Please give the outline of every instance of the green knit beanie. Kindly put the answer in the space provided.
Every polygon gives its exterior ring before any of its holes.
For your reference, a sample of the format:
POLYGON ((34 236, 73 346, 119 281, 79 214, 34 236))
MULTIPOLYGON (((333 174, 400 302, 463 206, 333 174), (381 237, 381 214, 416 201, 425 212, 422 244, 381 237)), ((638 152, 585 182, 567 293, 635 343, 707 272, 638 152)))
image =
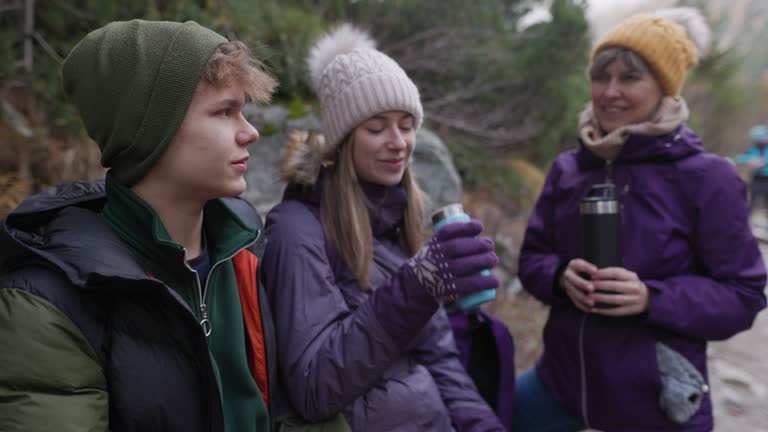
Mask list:
POLYGON ((176 22, 134 20, 122 22, 113 22, 90 33, 75 46, 64 61, 62 75, 65 92, 78 109, 90 137, 97 142, 102 154, 101 164, 110 171, 118 181, 129 187, 145 176, 161 156, 175 135, 185 116, 207 61, 215 48, 228 41, 224 37, 192 21, 182 23, 176 22))

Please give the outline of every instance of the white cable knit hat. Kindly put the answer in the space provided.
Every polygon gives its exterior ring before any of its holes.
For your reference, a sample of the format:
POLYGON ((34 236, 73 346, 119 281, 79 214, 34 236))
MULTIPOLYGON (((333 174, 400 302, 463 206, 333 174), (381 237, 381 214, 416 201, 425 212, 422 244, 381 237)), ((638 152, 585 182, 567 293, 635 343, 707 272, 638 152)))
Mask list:
POLYGON ((343 24, 316 42, 309 54, 307 61, 312 85, 320 101, 325 139, 330 148, 336 149, 346 135, 366 119, 378 113, 389 111, 405 111, 414 116, 416 127, 420 127, 423 117, 423 111, 418 90, 402 68, 392 59, 375 48, 375 43, 368 34, 348 24, 343 24))

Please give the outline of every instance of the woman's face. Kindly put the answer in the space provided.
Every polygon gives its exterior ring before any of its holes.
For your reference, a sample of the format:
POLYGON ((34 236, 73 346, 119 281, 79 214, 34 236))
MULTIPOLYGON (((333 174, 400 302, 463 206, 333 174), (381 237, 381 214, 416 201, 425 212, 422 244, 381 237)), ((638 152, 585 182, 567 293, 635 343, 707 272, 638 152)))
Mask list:
POLYGON ((661 87, 652 75, 648 72, 631 68, 621 61, 614 61, 602 70, 591 76, 591 89, 593 108, 599 124, 605 133, 609 133, 620 127, 645 122, 653 116, 663 96, 661 87))
POLYGON ((396 185, 400 183, 415 145, 415 120, 411 114, 399 111, 389 111, 372 116, 354 129, 353 134, 354 149, 352 149, 354 166, 358 177, 371 183, 389 186, 396 185))

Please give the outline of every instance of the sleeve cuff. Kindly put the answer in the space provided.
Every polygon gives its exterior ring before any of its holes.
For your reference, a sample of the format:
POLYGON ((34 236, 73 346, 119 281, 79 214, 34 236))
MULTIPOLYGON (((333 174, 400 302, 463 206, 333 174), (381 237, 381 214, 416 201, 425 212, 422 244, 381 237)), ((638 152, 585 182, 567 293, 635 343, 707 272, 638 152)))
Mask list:
POLYGON ((552 288, 555 299, 567 300, 568 297, 563 287, 561 286, 560 281, 561 277, 565 270, 567 266, 568 262, 561 262, 555 272, 554 277, 552 283, 552 288))
POLYGON ((495 413, 488 407, 484 409, 479 407, 461 406, 463 407, 453 407, 452 412, 452 420, 458 432, 505 432, 505 428, 501 424, 495 413))

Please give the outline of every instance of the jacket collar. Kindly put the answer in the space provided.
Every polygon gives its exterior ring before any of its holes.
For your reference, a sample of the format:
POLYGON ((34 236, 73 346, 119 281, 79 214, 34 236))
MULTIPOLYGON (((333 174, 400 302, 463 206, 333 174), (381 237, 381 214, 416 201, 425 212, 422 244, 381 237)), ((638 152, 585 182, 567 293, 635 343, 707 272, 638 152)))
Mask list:
MULTIPOLYGON (((403 221, 408 202, 407 191, 401 186, 384 186, 362 181, 360 185, 366 197, 373 237, 388 235, 396 236, 397 230, 403 221)), ((289 184, 284 194, 283 200, 295 199, 306 202, 318 208, 321 202, 324 171, 321 172, 317 181, 314 185, 289 184)))
MULTIPOLYGON (((17 209, 0 221, 0 270, 6 270, 35 259, 60 268, 75 286, 94 288, 116 278, 128 282, 149 280, 147 273, 137 260, 137 253, 146 252, 155 257, 152 250, 146 251, 143 243, 139 249, 133 247, 137 239, 151 237, 150 244, 159 244, 176 254, 180 254, 180 245, 163 236, 164 227, 151 225, 152 231, 143 224, 155 224, 155 219, 150 210, 134 201, 135 196, 126 195, 115 199, 110 195, 109 200, 115 210, 129 211, 119 216, 120 221, 126 222, 124 228, 133 240, 129 243, 114 231, 104 216, 99 214, 108 204, 105 181, 66 183, 28 197, 17 209), (136 216, 135 220, 124 220, 130 215, 136 216)), ((206 207, 204 224, 210 243, 216 242, 213 252, 217 258, 226 257, 251 244, 261 233, 261 220, 251 206, 238 198, 213 199, 206 207)), ((165 256, 157 263, 168 263, 169 257, 165 256)), ((123 187, 119 193, 132 193, 123 187)))
POLYGON ((389 236, 397 237, 397 230, 402 223, 404 218, 404 214, 407 207, 407 194, 403 187, 399 186, 385 186, 368 183, 361 183, 362 188, 366 196, 372 230, 374 237, 389 236))
MULTIPOLYGON (((700 137, 683 123, 671 132, 660 135, 651 135, 631 134, 627 135, 618 155, 613 161, 613 165, 643 162, 675 161, 704 151, 700 137)), ((599 158, 579 139, 579 147, 577 151, 577 158, 579 165, 582 169, 590 169, 601 168, 606 165, 605 159, 599 158)))
MULTIPOLYGON (((129 189, 108 175, 106 181, 107 202, 100 214, 112 229, 142 261, 164 265, 185 264, 185 251, 182 245, 173 240, 153 207, 129 189)), ((260 234, 258 227, 248 225, 241 220, 236 213, 219 199, 212 199, 205 205, 203 222, 208 242, 211 261, 213 263, 232 256, 239 250, 251 245, 260 234)))

